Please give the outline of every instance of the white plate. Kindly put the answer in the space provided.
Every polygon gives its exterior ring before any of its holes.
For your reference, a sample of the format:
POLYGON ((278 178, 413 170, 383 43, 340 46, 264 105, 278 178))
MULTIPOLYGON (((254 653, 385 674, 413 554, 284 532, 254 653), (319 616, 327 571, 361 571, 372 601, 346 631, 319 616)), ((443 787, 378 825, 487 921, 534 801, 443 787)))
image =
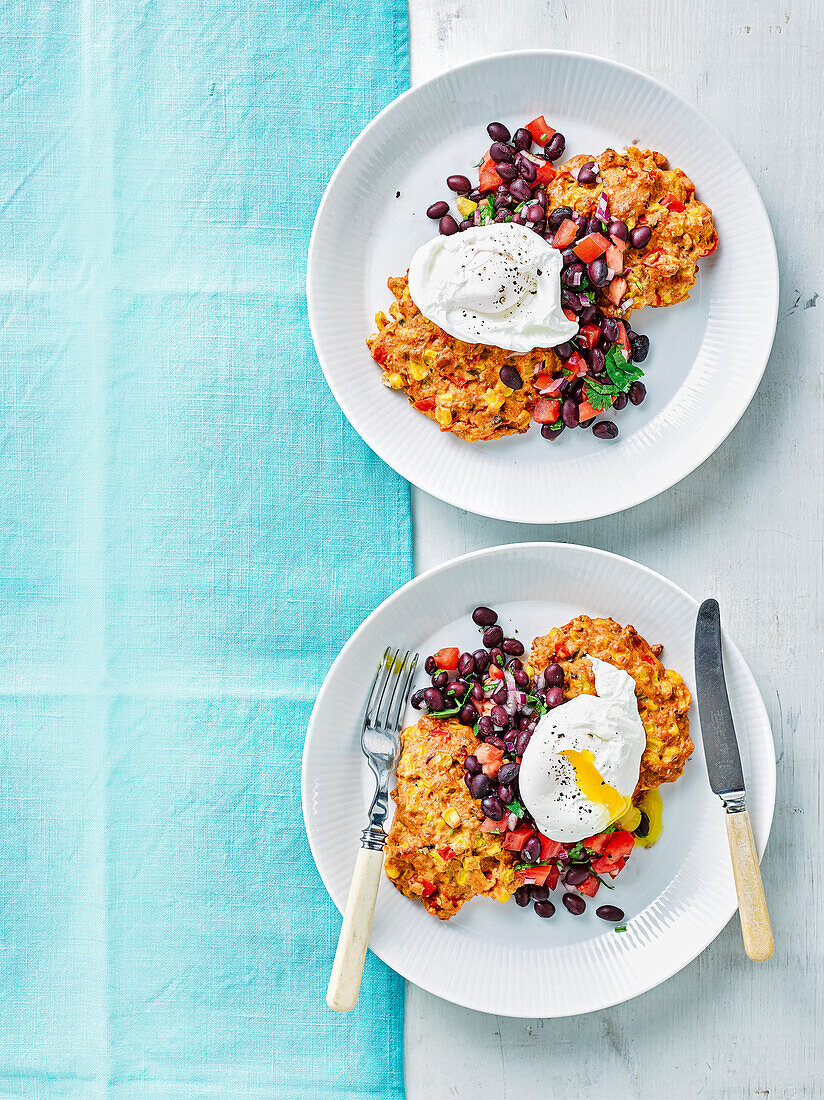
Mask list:
MULTIPOLYGON (((709 788, 695 706, 689 714, 696 749, 679 782, 663 787, 665 833, 653 848, 637 851, 607 899, 626 910, 628 931, 619 934, 594 915, 594 904, 578 919, 561 907, 551 920, 541 920, 531 910, 474 898, 447 924, 427 914, 420 904, 404 897, 384 878, 380 887, 370 948, 402 976, 439 996, 469 1008, 510 1016, 537 1017, 565 1016, 604 1008, 644 992, 680 970, 713 940, 735 911, 736 903, 722 807, 709 788)), ((518 627, 524 643, 582 612, 633 624, 650 643, 664 643, 663 662, 681 673, 694 694, 693 635, 698 603, 667 579, 625 558, 573 545, 534 543, 486 549, 448 562, 411 581, 383 603, 351 637, 327 675, 311 717, 303 758, 302 795, 307 836, 322 879, 339 909, 344 906, 372 788, 359 741, 365 695, 378 658, 388 644, 417 649, 423 656, 448 643, 472 650, 478 636, 469 615, 480 602, 497 608, 503 623, 518 627)), ((775 795, 775 757, 769 723, 759 691, 738 649, 724 638, 725 663, 732 710, 737 727, 755 837, 761 854, 769 835, 775 795)))
POLYGON ((647 75, 593 56, 556 51, 532 51, 497 55, 462 66, 409 91, 387 106, 354 142, 331 179, 318 212, 310 244, 307 281, 309 319, 318 356, 331 389, 351 424, 382 459, 418 487, 456 506, 496 518, 524 522, 568 522, 610 514, 655 496, 691 472, 720 445, 744 412, 762 376, 774 336, 779 298, 776 250, 766 212, 750 176, 728 142, 691 106, 647 75), (589 431, 566 432, 556 444, 543 439, 537 429, 493 443, 469 444, 450 435, 410 408, 404 394, 386 389, 363 341, 374 329, 374 315, 392 302, 385 279, 404 272, 415 249, 438 231, 424 213, 433 200, 450 197, 444 178, 455 171, 470 175, 488 141, 484 126, 493 119, 517 127, 542 112, 567 138, 567 155, 636 143, 661 150, 696 183, 697 195, 713 209, 721 242, 715 256, 704 259, 689 302, 665 309, 646 309, 633 314, 633 325, 651 337, 646 402, 617 416, 621 434, 615 442, 598 441, 589 431))

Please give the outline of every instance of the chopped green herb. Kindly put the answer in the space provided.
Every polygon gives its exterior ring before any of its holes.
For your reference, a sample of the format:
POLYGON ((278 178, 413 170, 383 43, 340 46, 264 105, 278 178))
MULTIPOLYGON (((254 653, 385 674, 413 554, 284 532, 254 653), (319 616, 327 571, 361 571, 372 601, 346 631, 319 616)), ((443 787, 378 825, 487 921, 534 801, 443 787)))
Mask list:
POLYGON ((590 870, 590 874, 594 877, 604 886, 611 890, 615 888, 614 884, 607 881, 597 873, 593 870, 590 870))
POLYGON ((618 933, 622 933, 627 931, 627 926, 625 925, 615 926, 614 931, 618 933))
POLYGON ((508 811, 516 814, 519 818, 524 816, 525 810, 524 806, 515 798, 511 803, 504 803, 508 811))

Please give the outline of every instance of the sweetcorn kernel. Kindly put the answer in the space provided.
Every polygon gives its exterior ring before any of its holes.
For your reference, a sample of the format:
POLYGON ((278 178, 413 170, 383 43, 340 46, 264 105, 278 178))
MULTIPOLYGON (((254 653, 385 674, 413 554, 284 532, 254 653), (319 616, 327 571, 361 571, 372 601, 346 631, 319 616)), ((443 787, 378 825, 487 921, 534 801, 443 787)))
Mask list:
POLYGON ((453 828, 458 826, 461 820, 458 812, 454 808, 450 807, 444 811, 443 816, 444 821, 453 828))
POLYGON ((433 349, 429 348, 423 352, 423 361, 426 365, 431 367, 435 363, 436 357, 436 353, 433 349))
POLYGON ((397 372, 390 372, 385 374, 384 373, 383 382, 388 388, 397 389, 403 389, 404 381, 403 375, 397 372))
POLYGON ((386 867, 386 871, 387 877, 394 880, 398 878, 400 874, 400 868, 393 865, 387 863, 386 867))
POLYGON ((408 371, 412 378, 417 381, 421 381, 427 377, 429 373, 428 367, 420 360, 410 359, 408 371))
POLYGON ((477 203, 466 197, 462 196, 457 199, 456 205, 463 218, 467 218, 473 213, 477 206, 477 203))
POLYGON ((435 412, 435 419, 444 428, 451 426, 453 419, 451 410, 444 408, 437 408, 435 412))

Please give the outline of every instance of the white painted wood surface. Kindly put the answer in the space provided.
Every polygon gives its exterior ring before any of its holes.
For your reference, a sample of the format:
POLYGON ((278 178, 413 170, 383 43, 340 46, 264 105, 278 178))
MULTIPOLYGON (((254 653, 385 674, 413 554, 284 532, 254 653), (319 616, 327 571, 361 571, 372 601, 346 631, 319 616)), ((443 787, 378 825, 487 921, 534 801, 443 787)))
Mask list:
POLYGON ((535 538, 579 542, 625 554, 667 575, 697 597, 718 596, 726 625, 750 662, 770 710, 779 761, 776 819, 762 868, 777 940, 773 960, 755 965, 745 957, 737 917, 701 957, 663 986, 621 1007, 561 1021, 515 1021, 463 1010, 407 985, 405 1059, 408 1100, 523 1100, 567 1096, 619 1100, 824 1096, 824 966, 822 958, 822 718, 822 514, 824 479, 822 392, 824 299, 818 299, 824 250, 824 145, 821 98, 824 27, 819 0, 430 0, 410 0, 413 83, 485 53, 528 47, 570 48, 608 56, 652 74, 692 102, 723 131, 745 161, 764 198, 776 234, 782 278, 778 331, 767 374, 745 417, 724 445, 699 470, 663 496, 615 517, 580 524, 539 527, 499 523, 455 510, 417 491, 414 495, 416 569, 422 569, 478 547, 535 538))

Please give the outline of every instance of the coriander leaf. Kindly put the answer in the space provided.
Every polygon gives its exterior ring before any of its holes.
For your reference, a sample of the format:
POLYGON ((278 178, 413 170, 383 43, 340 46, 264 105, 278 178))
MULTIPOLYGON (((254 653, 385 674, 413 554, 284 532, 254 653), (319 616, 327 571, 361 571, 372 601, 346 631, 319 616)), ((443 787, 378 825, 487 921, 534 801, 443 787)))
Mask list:
POLYGON ((524 806, 515 798, 511 803, 504 803, 508 811, 516 814, 519 818, 523 816, 525 812, 524 806))
POLYGON ((614 402, 614 390, 612 387, 608 388, 588 381, 584 387, 586 397, 592 407, 599 411, 603 411, 611 407, 614 402))
POLYGON ((591 304, 595 302, 596 295, 594 290, 588 290, 583 292, 591 304))

